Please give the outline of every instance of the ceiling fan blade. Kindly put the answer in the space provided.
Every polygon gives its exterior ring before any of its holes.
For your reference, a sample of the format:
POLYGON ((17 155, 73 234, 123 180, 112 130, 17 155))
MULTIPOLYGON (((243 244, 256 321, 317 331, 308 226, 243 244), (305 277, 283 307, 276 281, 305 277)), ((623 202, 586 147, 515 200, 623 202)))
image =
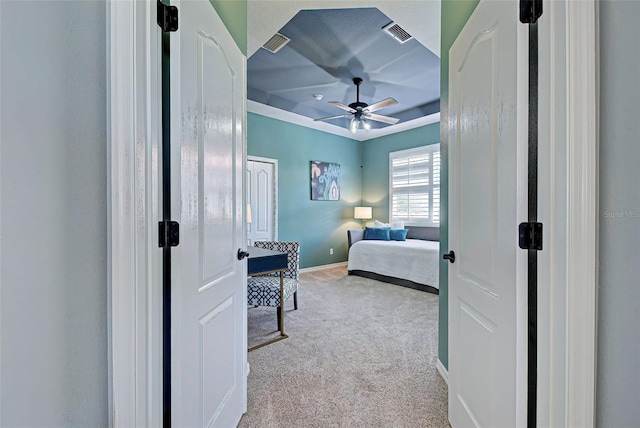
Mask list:
POLYGON ((314 119, 314 121, 324 121, 334 119, 348 117, 352 115, 350 114, 345 114, 341 115, 337 115, 333 116, 314 119))
POLYGON ((390 124, 394 124, 398 123, 400 119, 387 116, 380 115, 378 114, 374 114, 366 112, 364 116, 368 119, 385 123, 390 124))
POLYGON ((347 111, 351 113, 356 113, 356 110, 348 106, 336 101, 329 101, 328 103, 332 104, 339 108, 347 111))
POLYGON ((372 112, 392 106, 399 103, 398 102, 398 101, 393 98, 387 98, 385 99, 380 101, 369 106, 364 109, 365 111, 372 112))

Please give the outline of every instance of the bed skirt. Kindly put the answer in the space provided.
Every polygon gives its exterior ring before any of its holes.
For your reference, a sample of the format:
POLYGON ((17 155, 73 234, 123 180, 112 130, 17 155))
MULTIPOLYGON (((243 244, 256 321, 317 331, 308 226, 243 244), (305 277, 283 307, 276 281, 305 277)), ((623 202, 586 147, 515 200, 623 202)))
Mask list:
POLYGON ((410 280, 388 276, 362 270, 349 270, 348 273, 350 275, 354 275, 389 283, 427 292, 434 294, 439 295, 439 289, 430 285, 420 284, 410 280))

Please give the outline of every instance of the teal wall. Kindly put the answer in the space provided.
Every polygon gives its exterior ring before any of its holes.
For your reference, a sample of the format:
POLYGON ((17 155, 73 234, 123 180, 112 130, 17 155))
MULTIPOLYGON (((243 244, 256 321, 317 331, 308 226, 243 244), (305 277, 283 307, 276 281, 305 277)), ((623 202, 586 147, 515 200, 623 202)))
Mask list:
MULTIPOLYGON (((441 0, 441 98, 440 102, 441 112, 441 123, 448 124, 448 96, 449 50, 455 40, 480 0, 441 0)), ((439 313, 439 359, 447 369, 448 367, 448 263, 440 257, 440 290, 439 313)), ((441 159, 442 163, 441 178, 441 220, 440 232, 441 252, 448 252, 448 133, 445 125, 441 129, 441 159)))
POLYGON ((389 182, 388 178, 389 164, 389 153, 421 146, 440 143, 440 127, 439 123, 432 124, 399 133, 373 139, 363 142, 363 149, 362 202, 364 206, 371 206, 373 210, 373 219, 387 222, 389 218, 389 182))
POLYGON ((209 0, 229 31, 238 46, 244 55, 246 56, 247 52, 247 0, 209 0))
POLYGON ((348 256, 347 237, 347 229, 361 228, 361 224, 353 219, 353 207, 360 205, 361 199, 361 143, 350 139, 251 113, 247 115, 247 150, 249 155, 278 159, 278 195, 279 203, 278 240, 295 240, 301 242, 301 268, 309 267, 346 261, 348 256), (310 196, 310 164, 312 160, 340 163, 341 167, 341 201, 311 201, 310 196), (334 255, 329 254, 329 248, 334 248, 334 255))

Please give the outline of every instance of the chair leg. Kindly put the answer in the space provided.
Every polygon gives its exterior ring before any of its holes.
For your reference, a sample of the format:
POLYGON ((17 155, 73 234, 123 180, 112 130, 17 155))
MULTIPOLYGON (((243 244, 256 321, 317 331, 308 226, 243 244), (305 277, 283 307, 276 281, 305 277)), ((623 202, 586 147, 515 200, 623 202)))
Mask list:
POLYGON ((282 330, 281 321, 281 309, 279 305, 277 308, 277 321, 278 331, 280 331, 282 330))
POLYGON ((294 292, 293 296, 294 302, 294 310, 297 310, 298 309, 297 296, 297 292, 298 291, 294 292))

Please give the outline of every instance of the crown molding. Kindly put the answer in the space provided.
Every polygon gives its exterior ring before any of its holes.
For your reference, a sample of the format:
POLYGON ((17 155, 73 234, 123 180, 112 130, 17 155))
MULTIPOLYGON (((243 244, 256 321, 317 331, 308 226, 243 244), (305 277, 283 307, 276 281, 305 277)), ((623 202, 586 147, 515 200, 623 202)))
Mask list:
POLYGON ((317 122, 307 117, 250 100, 247 100, 247 111, 256 114, 287 122, 298 125, 358 141, 365 141, 436 123, 440 121, 440 113, 435 113, 430 115, 378 129, 364 130, 358 130, 357 134, 352 134, 345 128, 324 122, 317 122))

